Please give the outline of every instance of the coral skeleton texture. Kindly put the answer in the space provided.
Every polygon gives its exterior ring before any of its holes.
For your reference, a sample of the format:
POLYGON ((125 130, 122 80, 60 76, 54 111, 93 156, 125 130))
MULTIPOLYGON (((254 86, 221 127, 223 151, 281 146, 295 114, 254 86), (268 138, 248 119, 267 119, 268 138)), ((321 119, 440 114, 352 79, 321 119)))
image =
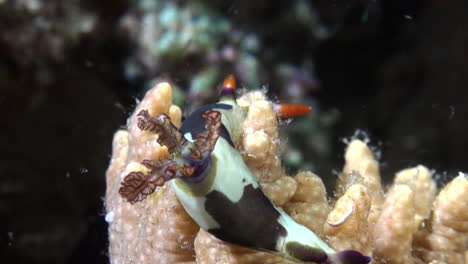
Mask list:
MULTIPOLYGON (((371 151, 363 141, 355 140, 349 143, 345 155, 345 164, 337 182, 336 199, 330 204, 323 183, 318 176, 310 172, 300 172, 292 177, 284 173, 279 156, 278 120, 271 104, 262 92, 257 91, 248 93, 239 98, 238 103, 249 107, 242 128, 243 132, 238 148, 247 164, 258 179, 268 197, 297 221, 314 231, 337 250, 352 249, 373 257, 373 263, 448 263, 461 264, 468 261, 468 176, 462 173, 438 192, 430 171, 424 165, 402 170, 396 174, 393 185, 385 192, 381 182, 378 163, 371 151)), ((141 109, 147 109, 152 117, 165 112, 178 128, 181 124, 182 111, 172 104, 172 87, 167 83, 159 83, 145 95, 128 121, 127 129, 118 131, 114 136, 112 158, 106 174, 107 181, 106 200, 106 219, 109 223, 109 261, 114 264, 149 263, 171 264, 180 263, 218 264, 225 263, 294 263, 272 254, 253 250, 226 243, 199 228, 182 207, 169 184, 157 188, 155 192, 146 199, 133 205, 125 201, 118 192, 122 179, 131 171, 145 172, 147 168, 138 163, 145 159, 158 159, 167 155, 167 148, 157 143, 157 135, 138 129, 135 116, 141 109)))

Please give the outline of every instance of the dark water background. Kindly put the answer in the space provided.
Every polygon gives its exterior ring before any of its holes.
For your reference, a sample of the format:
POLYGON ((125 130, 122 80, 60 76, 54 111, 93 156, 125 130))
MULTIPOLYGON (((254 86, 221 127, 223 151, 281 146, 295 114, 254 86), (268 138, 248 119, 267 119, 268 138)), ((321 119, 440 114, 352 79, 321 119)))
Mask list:
MULTIPOLYGON (((61 54, 55 55, 50 31, 46 34, 39 29, 37 18, 43 15, 58 24, 68 12, 47 10, 48 1, 31 1, 42 4, 43 10, 19 8, 14 1, 0 1, 0 176, 0 258, 2 263, 107 263, 107 236, 103 205, 105 186, 104 174, 109 161, 113 132, 125 125, 126 119, 148 80, 158 75, 168 76, 182 87, 186 87, 198 61, 192 57, 184 67, 174 66, 158 72, 148 70, 137 78, 129 79, 124 73, 124 63, 137 52, 133 39, 118 30, 118 23, 131 7, 131 1, 81 1, 78 7, 95 17, 95 24, 91 31, 76 37, 66 36, 67 28, 58 37, 69 38, 60 50, 61 54), (33 31, 34 37, 24 38, 33 31)), ((313 72, 308 72, 319 84, 314 89, 303 88, 303 95, 319 105, 320 111, 338 111, 339 117, 327 131, 330 140, 326 156, 321 156, 303 149, 305 160, 314 160, 316 173, 333 182, 333 171, 341 168, 343 160, 343 138, 348 138, 358 129, 365 130, 381 152, 381 168, 384 179, 388 182, 398 170, 421 163, 436 171, 441 185, 461 170, 467 172, 468 126, 468 3, 462 0, 446 1, 359 0, 341 1, 318 0, 309 2, 320 18, 319 23, 331 33, 328 37, 320 39, 307 35, 307 26, 275 20, 290 10, 289 1, 207 1, 203 4, 230 20, 233 26, 256 35, 261 43, 257 53, 262 59, 262 68, 281 60, 297 66, 305 57, 314 63, 313 72), (274 53, 270 60, 262 52, 274 53)), ((273 93, 280 97, 288 92, 266 68, 260 79, 261 84, 268 83, 273 93)), ((301 131, 306 139, 312 131, 301 131)), ((232 72, 227 66, 225 74, 232 72)), ((186 1, 174 1, 181 5, 186 1)))

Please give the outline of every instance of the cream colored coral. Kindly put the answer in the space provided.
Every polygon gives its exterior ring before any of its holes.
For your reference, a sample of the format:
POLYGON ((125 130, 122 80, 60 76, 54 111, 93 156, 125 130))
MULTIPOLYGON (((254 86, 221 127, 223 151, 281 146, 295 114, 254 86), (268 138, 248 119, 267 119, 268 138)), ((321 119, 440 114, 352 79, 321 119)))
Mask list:
POLYGON ((426 250, 423 250, 424 260, 433 262, 437 261, 447 263, 460 264, 464 263, 465 254, 468 248, 468 182, 467 175, 461 174, 450 182, 440 193, 437 197, 434 203, 434 208, 431 219, 432 229, 432 233, 428 234, 426 238, 426 250))
POLYGON ((417 226, 414 219, 415 212, 414 197, 414 193, 409 186, 402 184, 398 184, 393 187, 388 194, 384 204, 383 209, 374 227, 373 238, 374 251, 373 256, 384 263, 414 263, 411 253, 413 234, 417 231, 417 226))
POLYGON ((273 203, 278 206, 284 206, 291 198, 296 192, 297 188, 297 182, 291 177, 284 176, 279 178, 274 182, 272 183, 266 183, 262 184, 263 190, 273 203))
MULTIPOLYGON (((466 177, 459 176, 451 182, 443 189, 434 202, 434 198, 437 191, 431 172, 425 167, 420 165, 413 168, 403 170, 397 173, 393 184, 386 196, 384 204, 378 201, 384 197, 376 164, 371 151, 364 142, 355 140, 349 144, 345 157, 346 163, 340 176, 337 193, 342 194, 350 190, 354 183, 363 184, 373 194, 371 210, 367 219, 368 230, 358 232, 360 237, 367 235, 372 238, 370 245, 373 249, 374 263, 463 263, 468 245, 468 233, 465 229, 459 230, 447 223, 457 223, 461 226, 468 226, 468 220, 465 212, 468 212, 467 189, 466 177), (439 219, 459 219, 453 222, 444 222, 439 219)), ((344 233, 339 233, 343 241, 353 241, 356 236, 348 236, 344 233)), ((334 247, 341 248, 334 241, 334 237, 330 237, 329 241, 334 247)), ((330 216, 339 208, 341 197, 330 216)))
MULTIPOLYGON (((429 170, 423 166, 407 169, 396 174, 395 181, 388 194, 384 195, 380 179, 378 161, 364 142, 355 139, 348 146, 345 157, 346 164, 339 178, 333 210, 330 208, 324 185, 318 176, 310 172, 300 172, 294 177, 287 176, 282 169, 279 154, 278 123, 271 104, 262 92, 251 92, 238 99, 239 104, 248 110, 242 128, 243 132, 240 149, 247 164, 258 179, 266 194, 276 205, 280 206, 296 220, 324 238, 336 249, 355 249, 374 256, 374 263, 463 263, 468 257, 467 249, 468 241, 468 185, 466 176, 459 176, 447 185, 434 200, 436 189, 429 170)), ((132 205, 122 199, 118 192, 122 179, 131 171, 144 171, 148 169, 139 163, 144 159, 156 159, 168 154, 166 148, 158 145, 156 135, 137 129, 135 116, 141 109, 148 109, 152 117, 161 113, 169 114, 173 123, 180 127, 182 112, 178 107, 171 105, 172 90, 169 84, 162 82, 148 92, 128 121, 128 128, 117 132, 114 137, 112 158, 107 173, 106 208, 109 225, 109 254, 111 263, 202 263, 206 264, 223 263, 293 263, 273 254, 242 248, 219 240, 199 228, 183 209, 169 185, 158 188, 155 193, 143 201, 132 205)))
POLYGON ((195 240, 196 260, 198 264, 255 264, 259 263, 270 264, 291 264, 295 262, 288 261, 276 255, 264 252, 241 247, 221 241, 203 230, 200 230, 195 240))
POLYGON ((271 103, 266 98, 262 92, 256 91, 245 95, 240 100, 244 105, 248 105, 248 109, 243 126, 243 136, 242 153, 246 163, 261 183, 273 182, 284 175, 281 166, 279 158, 278 122, 271 103))
POLYGON ((414 198, 415 212, 415 220, 417 225, 421 224, 423 220, 428 218, 431 211, 432 203, 435 197, 436 193, 436 186, 434 181, 432 178, 432 173, 425 167, 421 165, 416 167, 403 170, 397 173, 395 177, 394 184, 407 184, 414 192, 416 194, 414 198))
POLYGON ((285 204, 284 209, 294 220, 310 229, 320 236, 323 233, 323 229, 325 221, 330 210, 325 187, 321 179, 316 175, 310 172, 300 172, 293 178, 297 183, 297 190, 289 202, 285 204))
POLYGON ((364 185, 368 190, 371 197, 371 208, 368 217, 369 217, 368 222, 371 226, 377 221, 384 198, 379 170, 379 165, 372 152, 363 141, 354 139, 350 142, 345 153, 345 165, 341 174, 338 180, 337 191, 337 197, 343 195, 346 189, 353 184, 360 183, 364 185))
MULTIPOLYGON (((111 186, 116 186, 120 184, 121 179, 120 174, 124 169, 127 162, 129 144, 128 139, 128 132, 125 130, 118 130, 114 135, 112 147, 112 156, 110 162, 109 168, 107 169, 106 176, 106 182, 108 187, 106 190, 106 197, 111 197, 114 193, 115 190, 112 188, 108 188, 111 186)), ((108 205, 112 201, 106 201, 108 205)))
POLYGON ((166 148, 159 145, 156 140, 156 135, 137 129, 136 114, 143 109, 147 109, 153 116, 163 113, 168 114, 176 125, 180 125, 181 111, 175 106, 171 106, 172 89, 168 83, 160 83, 154 88, 148 91, 132 116, 128 119, 128 131, 122 130, 115 134, 113 145, 113 154, 110 165, 106 173, 107 182, 106 201, 107 220, 109 221, 109 253, 111 263, 136 263, 140 264, 159 263, 194 263, 194 251, 193 244, 194 238, 199 228, 188 215, 178 201, 171 188, 166 186, 157 189, 155 193, 143 201, 133 205, 123 200, 118 191, 122 179, 131 171, 147 172, 147 168, 138 163, 145 159, 156 159, 168 154, 166 148))
POLYGON ((328 216, 327 220, 324 227, 324 231, 325 235, 329 236, 329 245, 338 250, 353 249, 367 255, 371 254, 370 240, 368 236, 368 226, 367 219, 371 204, 371 199, 367 188, 360 184, 354 184, 348 188, 344 195, 337 201, 333 210, 328 216))

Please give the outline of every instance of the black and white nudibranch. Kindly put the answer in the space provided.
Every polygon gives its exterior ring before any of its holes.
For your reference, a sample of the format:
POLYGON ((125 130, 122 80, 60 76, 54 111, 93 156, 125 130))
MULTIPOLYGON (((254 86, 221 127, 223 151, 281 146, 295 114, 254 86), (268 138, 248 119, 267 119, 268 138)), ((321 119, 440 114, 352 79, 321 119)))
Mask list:
MULTIPOLYGON (((219 103, 204 106, 192 113, 184 122, 180 130, 173 125, 167 115, 162 114, 152 118, 145 109, 138 114, 138 127, 142 130, 151 131, 159 135, 158 143, 167 146, 170 155, 161 161, 145 160, 141 163, 150 169, 150 173, 132 172, 124 178, 118 193, 132 204, 142 200, 155 191, 156 187, 170 181, 181 204, 199 226, 219 239, 244 247, 271 252, 296 261, 308 261, 327 264, 337 263, 362 264, 370 262, 371 258, 351 250, 337 252, 306 227, 297 223, 281 209, 276 207, 264 193, 256 178, 244 162, 236 147, 240 137, 242 124, 247 110, 237 104, 234 97, 236 86, 235 78, 231 74, 223 83, 219 103)), ((307 113, 311 109, 305 106, 284 104, 275 106, 278 116, 284 118, 307 113)))

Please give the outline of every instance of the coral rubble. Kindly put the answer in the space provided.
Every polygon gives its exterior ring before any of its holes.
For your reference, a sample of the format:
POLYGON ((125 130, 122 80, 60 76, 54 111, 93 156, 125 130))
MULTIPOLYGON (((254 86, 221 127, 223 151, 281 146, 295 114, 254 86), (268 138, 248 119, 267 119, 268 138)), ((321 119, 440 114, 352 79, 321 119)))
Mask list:
MULTIPOLYGON (((281 207, 298 222, 306 226, 327 240, 330 245, 338 250, 353 249, 373 256, 375 263, 464 263, 467 257, 468 231, 468 177, 462 173, 443 188, 438 194, 430 171, 423 166, 407 169, 397 173, 393 184, 386 194, 381 183, 378 163, 373 154, 364 142, 354 139, 348 146, 345 156, 345 165, 337 183, 337 199, 330 204, 321 178, 310 172, 300 172, 292 177, 284 174, 279 157, 278 121, 271 105, 262 92, 250 92, 240 98, 237 103, 250 107, 243 125, 243 134, 238 146, 247 164, 258 179, 265 192, 276 205, 281 207)), ((127 129, 118 131, 114 136, 112 161, 107 171, 106 219, 109 223, 109 254, 111 263, 292 263, 275 255, 243 248, 219 240, 199 228, 179 203, 170 185, 164 185, 142 202, 132 205, 122 199, 118 192, 122 179, 130 171, 144 171, 148 169, 138 163, 144 159, 156 159, 167 155, 167 149, 157 143, 157 136, 137 129, 135 114, 129 118, 127 129)), ((160 83, 148 92, 135 111, 147 108, 152 116, 162 113, 168 114, 176 126, 180 126, 182 111, 172 104, 172 87, 166 83, 160 83)))

